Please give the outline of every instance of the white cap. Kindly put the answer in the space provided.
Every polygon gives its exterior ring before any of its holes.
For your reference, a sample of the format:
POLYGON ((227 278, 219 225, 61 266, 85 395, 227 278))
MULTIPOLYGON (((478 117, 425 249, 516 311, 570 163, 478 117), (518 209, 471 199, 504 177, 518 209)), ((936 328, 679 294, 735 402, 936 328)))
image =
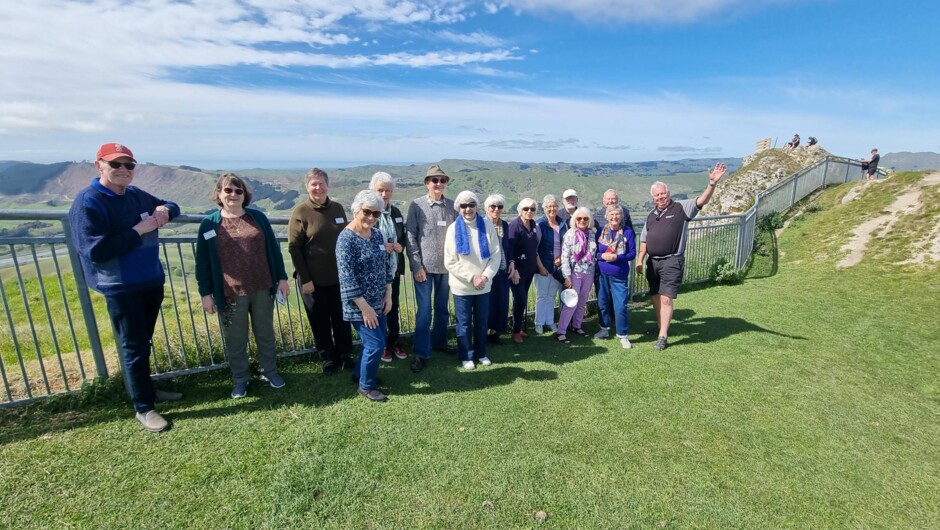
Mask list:
POLYGON ((578 301, 578 293, 573 289, 569 288, 562 291, 560 297, 561 295, 561 300, 564 305, 569 308, 573 308, 577 305, 578 301))
POLYGON ((572 196, 576 197, 578 196, 577 192, 573 189, 568 189, 563 192, 562 196, 563 198, 567 198, 572 196))

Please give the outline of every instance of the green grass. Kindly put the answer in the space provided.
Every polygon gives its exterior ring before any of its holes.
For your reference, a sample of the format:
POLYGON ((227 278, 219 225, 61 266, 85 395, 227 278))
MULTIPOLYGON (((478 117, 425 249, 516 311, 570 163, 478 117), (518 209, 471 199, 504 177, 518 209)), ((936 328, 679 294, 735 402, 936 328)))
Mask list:
MULTIPOLYGON (((226 373, 201 374, 168 384, 186 393, 185 401, 161 406, 174 427, 162 435, 149 435, 134 422, 118 380, 92 385, 86 392, 26 408, 0 411, 0 522, 11 528, 113 527, 262 528, 933 528, 940 526, 940 365, 937 315, 940 310, 940 274, 936 267, 890 265, 869 257, 853 268, 835 270, 836 254, 854 224, 898 190, 885 186, 846 206, 838 206, 842 186, 820 195, 821 210, 809 212, 751 265, 751 277, 736 287, 693 287, 680 295, 668 350, 655 352, 651 338, 637 334, 653 320, 647 307, 631 311, 633 351, 619 350, 612 341, 577 340, 565 348, 544 336, 490 350, 495 365, 464 374, 453 359, 438 354, 424 373, 414 376, 400 360, 379 370, 391 401, 375 405, 357 396, 347 374, 326 377, 304 360, 280 360, 288 386, 276 391, 253 381, 248 399, 227 399, 230 383, 226 373), (541 525, 532 516, 541 509, 549 515, 541 525)), ((894 248, 891 237, 873 241, 872 256, 894 248)))

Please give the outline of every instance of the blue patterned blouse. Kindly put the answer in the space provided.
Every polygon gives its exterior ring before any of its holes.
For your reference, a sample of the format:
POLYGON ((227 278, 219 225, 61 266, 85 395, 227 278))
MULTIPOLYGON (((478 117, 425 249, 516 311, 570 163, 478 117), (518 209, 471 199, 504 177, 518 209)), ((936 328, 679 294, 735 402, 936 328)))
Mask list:
POLYGON ((370 239, 365 239, 349 229, 342 230, 337 242, 337 261, 344 320, 348 322, 364 320, 359 307, 352 301, 362 296, 377 314, 381 314, 387 284, 393 281, 395 269, 390 266, 381 232, 373 227, 370 239))

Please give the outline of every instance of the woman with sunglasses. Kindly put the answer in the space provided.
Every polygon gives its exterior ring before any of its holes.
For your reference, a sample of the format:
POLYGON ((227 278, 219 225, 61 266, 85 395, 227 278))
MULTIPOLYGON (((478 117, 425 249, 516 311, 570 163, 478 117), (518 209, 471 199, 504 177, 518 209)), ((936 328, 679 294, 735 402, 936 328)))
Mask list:
POLYGON ((548 274, 538 258, 538 247, 540 236, 535 220, 537 202, 530 198, 524 198, 519 203, 517 209, 519 216, 510 223, 508 228, 509 232, 507 246, 508 271, 513 297, 512 311, 513 319, 513 341, 518 344, 523 343, 523 337, 528 336, 525 332, 525 315, 528 302, 528 292, 535 274, 548 274))
MULTIPOLYGON (((625 350, 632 347, 628 337, 628 312, 630 265, 636 254, 635 235, 631 227, 623 224, 622 208, 618 205, 609 205, 606 210, 607 225, 598 231, 598 267, 599 271, 597 300, 601 323, 610 323, 613 315, 615 320, 616 334, 625 350)), ((608 336, 609 330, 603 325, 595 338, 608 336)))
POLYGON ((578 207, 572 216, 573 227, 567 231, 563 239, 562 248, 561 267, 565 278, 564 283, 565 289, 574 289, 579 297, 574 307, 563 306, 560 315, 556 337, 558 341, 569 345, 571 341, 566 337, 569 324, 573 327, 572 332, 583 337, 589 335, 582 328, 586 304, 593 284, 597 246, 594 233, 592 212, 587 207, 578 207))
POLYGON ((461 216, 447 230, 444 249, 444 261, 448 274, 448 284, 453 295, 456 318, 456 333, 458 348, 458 357, 465 370, 475 370, 474 360, 487 367, 492 364, 486 353, 490 289, 501 260, 500 239, 492 222, 477 213, 479 200, 472 191, 462 191, 455 200, 455 208, 461 216))
POLYGON ((500 345, 501 341, 498 335, 507 331, 510 286, 507 273, 507 267, 506 250, 508 246, 508 223, 500 218, 505 207, 506 199, 500 194, 491 194, 485 201, 485 211, 489 220, 494 226, 500 241, 500 262, 498 270, 493 278, 489 296, 490 304, 489 309, 488 340, 491 344, 500 345))
POLYGON ((354 326, 362 344, 362 353, 354 368, 353 378, 358 384, 358 393, 371 401, 384 402, 387 398, 377 387, 377 376, 381 355, 385 347, 386 317, 392 306, 392 283, 397 266, 387 259, 387 253, 382 232, 376 227, 384 209, 384 201, 380 195, 370 190, 363 190, 356 195, 352 203, 353 218, 338 237, 336 249, 336 262, 339 272, 340 295, 342 303, 343 318, 354 326))
POLYGON ((206 216, 200 224, 196 247, 196 278, 204 310, 211 314, 219 313, 224 344, 234 383, 231 397, 237 399, 246 396, 250 377, 249 358, 247 353, 249 320, 257 347, 257 356, 263 378, 274 388, 285 387, 285 381, 276 369, 275 340, 273 317, 275 294, 286 300, 290 291, 280 246, 275 237, 271 224, 261 211, 247 207, 253 197, 245 181, 233 173, 226 173, 218 179, 211 197, 221 209, 206 216))
POLYGON ((561 242, 569 227, 558 217, 559 205, 555 195, 548 194, 544 197, 542 205, 544 214, 537 222, 541 236, 538 247, 538 253, 539 259, 546 272, 535 277, 536 293, 535 326, 535 332, 540 335, 545 329, 555 333, 556 328, 554 319, 556 302, 564 280, 560 267, 561 259, 561 242))

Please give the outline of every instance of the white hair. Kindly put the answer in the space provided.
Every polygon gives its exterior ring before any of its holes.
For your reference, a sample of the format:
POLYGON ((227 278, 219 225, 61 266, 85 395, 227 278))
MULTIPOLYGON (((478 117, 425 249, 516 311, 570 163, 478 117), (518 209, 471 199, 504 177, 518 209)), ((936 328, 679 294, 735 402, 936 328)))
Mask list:
POLYGON ((504 196, 500 194, 490 194, 486 199, 484 205, 487 209, 492 205, 496 204, 505 206, 506 200, 504 196))
POLYGON ((369 190, 375 191, 379 184, 389 184, 394 190, 394 181, 392 177, 389 173, 385 172, 377 172, 373 174, 369 186, 369 190))
POLYGON ((384 210, 384 201, 380 195, 376 192, 371 190, 362 190, 355 195, 351 206, 351 210, 354 215, 363 209, 363 207, 370 207, 375 210, 384 210))
POLYGON ((589 208, 584 206, 579 206, 571 216, 572 226, 574 226, 574 220, 578 217, 586 217, 590 220, 593 220, 593 216, 592 212, 589 208))
POLYGON ((556 204, 557 207, 558 203, 558 202, 556 198, 553 194, 547 194, 543 199, 542 204, 543 210, 548 204, 552 203, 556 204))
POLYGON ((667 184, 661 181, 656 181, 658 182, 653 183, 650 189, 650 193, 652 196, 655 192, 654 190, 658 187, 662 187, 668 195, 669 189, 667 184))
POLYGON ((532 207, 537 209, 537 204, 535 200, 530 198, 524 198, 517 204, 517 214, 521 215, 523 207, 532 207))
POLYGON ((473 203, 479 205, 479 200, 477 196, 474 192, 468 190, 464 190, 459 193, 454 201, 454 209, 460 212, 460 205, 464 203, 468 200, 473 203))

